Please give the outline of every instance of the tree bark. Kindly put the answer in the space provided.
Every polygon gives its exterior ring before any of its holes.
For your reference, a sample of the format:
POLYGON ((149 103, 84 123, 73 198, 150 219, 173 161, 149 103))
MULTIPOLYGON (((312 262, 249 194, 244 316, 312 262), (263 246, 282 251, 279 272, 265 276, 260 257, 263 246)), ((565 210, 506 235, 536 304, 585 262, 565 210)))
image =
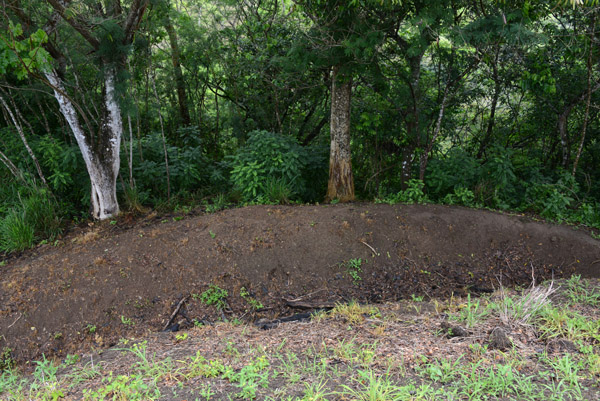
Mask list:
POLYGON ((420 164, 419 179, 423 182, 425 178, 425 174, 428 163, 429 156, 436 141, 441 131, 441 124, 444 114, 447 103, 448 97, 449 86, 446 86, 437 120, 433 135, 431 141, 427 145, 424 151, 420 157, 420 164))
POLYGON ((492 98, 492 102, 490 112, 486 133, 483 139, 480 143, 479 150, 478 148, 477 158, 481 159, 490 140, 492 138, 493 130, 495 123, 495 116, 500 93, 501 89, 501 83, 499 79, 498 68, 499 49, 498 49, 492 66, 493 72, 492 77, 494 81, 494 90, 492 98))
POLYGON ((191 122, 187 100, 185 85, 180 59, 180 49, 178 43, 177 35, 169 15, 167 12, 165 27, 168 34, 171 51, 171 57, 173 66, 179 106, 179 112, 182 124, 185 126, 189 126, 191 122))
POLYGON ((352 82, 351 78, 345 77, 342 81, 339 72, 339 67, 335 66, 333 69, 331 92, 331 107, 330 134, 331 140, 329 174, 328 188, 325 200, 330 201, 337 199, 341 202, 346 202, 354 200, 355 196, 353 175, 352 171, 350 141, 350 120, 351 102, 352 82))
POLYGON ((592 92, 592 72, 593 74, 592 65, 592 57, 593 49, 592 51, 593 38, 592 36, 596 25, 595 12, 592 16, 592 23, 590 39, 590 46, 588 52, 588 57, 586 62, 588 75, 587 84, 588 89, 587 94, 586 105, 582 130, 580 142, 577 151, 573 165, 572 172, 572 176, 575 176, 578 165, 584 145, 589 117, 590 107, 592 92))
POLYGON ((123 130, 120 111, 115 92, 115 85, 116 71, 114 67, 107 67, 105 72, 104 81, 105 86, 104 91, 103 116, 100 128, 101 135, 97 136, 97 143, 92 143, 82 129, 76 109, 70 98, 66 96, 65 87, 58 73, 54 69, 44 74, 53 88, 55 97, 58 101, 61 112, 71 128, 80 149, 90 177, 92 214, 94 218, 101 220, 111 218, 119 213, 116 191, 116 182, 120 161, 119 149, 123 130))

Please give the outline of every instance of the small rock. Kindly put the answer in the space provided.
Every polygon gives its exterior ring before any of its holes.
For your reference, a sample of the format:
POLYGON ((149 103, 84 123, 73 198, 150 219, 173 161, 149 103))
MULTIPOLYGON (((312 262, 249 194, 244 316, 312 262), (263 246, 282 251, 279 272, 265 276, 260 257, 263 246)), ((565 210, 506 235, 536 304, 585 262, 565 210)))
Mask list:
POLYGON ((512 342, 507 335, 505 330, 500 327, 495 327, 491 332, 489 340, 490 346, 492 349, 505 350, 512 347, 512 342))
POLYGON ((547 353, 556 353, 563 352, 572 353, 577 352, 577 348, 574 343, 568 340, 562 339, 555 339, 548 342, 546 346, 547 353))
POLYGON ((460 337, 465 337, 469 335, 468 331, 462 327, 457 325, 453 325, 449 323, 446 321, 441 321, 443 322, 439 325, 446 334, 447 338, 460 337))

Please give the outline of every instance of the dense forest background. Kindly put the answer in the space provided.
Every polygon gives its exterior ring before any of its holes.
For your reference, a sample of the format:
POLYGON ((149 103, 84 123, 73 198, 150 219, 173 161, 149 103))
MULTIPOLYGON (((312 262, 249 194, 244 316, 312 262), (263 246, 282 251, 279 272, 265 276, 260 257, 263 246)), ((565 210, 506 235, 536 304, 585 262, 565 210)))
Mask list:
POLYGON ((2 0, 0 51, 0 252, 11 252, 56 239, 68 221, 91 218, 110 219, 120 211, 184 210, 201 203, 210 212, 235 204, 373 200, 387 202, 433 202, 534 213, 548 219, 600 227, 600 84, 598 20, 600 7, 590 4, 531 1, 228 0, 2 0))

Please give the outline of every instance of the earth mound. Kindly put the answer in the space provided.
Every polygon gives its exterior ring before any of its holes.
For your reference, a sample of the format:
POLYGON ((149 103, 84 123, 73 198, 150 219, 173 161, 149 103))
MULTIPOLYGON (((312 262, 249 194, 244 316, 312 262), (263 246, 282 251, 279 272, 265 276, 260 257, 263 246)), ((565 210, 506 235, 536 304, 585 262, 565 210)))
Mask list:
POLYGON ((347 204, 320 206, 255 206, 193 216, 150 216, 135 222, 126 218, 94 225, 82 232, 70 234, 56 246, 45 245, 0 267, 0 350, 10 349, 15 360, 25 361, 51 355, 57 356, 115 345, 119 339, 167 329, 173 330, 222 319, 269 320, 354 299, 371 302, 393 301, 420 296, 432 298, 491 292, 500 285, 517 286, 578 273, 585 277, 600 277, 600 243, 583 230, 533 221, 526 217, 479 210, 430 205, 347 204))

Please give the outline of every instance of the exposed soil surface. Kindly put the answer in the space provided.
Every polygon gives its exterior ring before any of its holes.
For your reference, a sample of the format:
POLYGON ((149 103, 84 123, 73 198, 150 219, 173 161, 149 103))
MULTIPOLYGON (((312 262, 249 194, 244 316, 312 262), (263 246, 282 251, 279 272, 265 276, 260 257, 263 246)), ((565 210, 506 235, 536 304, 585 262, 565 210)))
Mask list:
POLYGON ((256 206, 182 218, 150 216, 134 222, 125 217, 113 224, 106 222, 70 234, 56 246, 46 245, 16 259, 9 259, 0 269, 0 349, 11 348, 13 357, 22 362, 40 357, 42 353, 57 356, 112 346, 121 338, 162 331, 179 304, 180 309, 173 322, 183 329, 193 326, 193 320, 208 322, 236 318, 252 321, 288 316, 302 311, 302 307, 317 307, 354 299, 375 303, 409 298, 413 295, 429 298, 492 292, 501 282, 504 286, 527 285, 535 277, 536 281, 578 273, 585 277, 600 277, 600 243, 583 230, 531 221, 526 217, 445 206, 350 204, 323 206, 256 206), (205 305, 200 298, 212 284, 228 291, 224 311, 205 305))

